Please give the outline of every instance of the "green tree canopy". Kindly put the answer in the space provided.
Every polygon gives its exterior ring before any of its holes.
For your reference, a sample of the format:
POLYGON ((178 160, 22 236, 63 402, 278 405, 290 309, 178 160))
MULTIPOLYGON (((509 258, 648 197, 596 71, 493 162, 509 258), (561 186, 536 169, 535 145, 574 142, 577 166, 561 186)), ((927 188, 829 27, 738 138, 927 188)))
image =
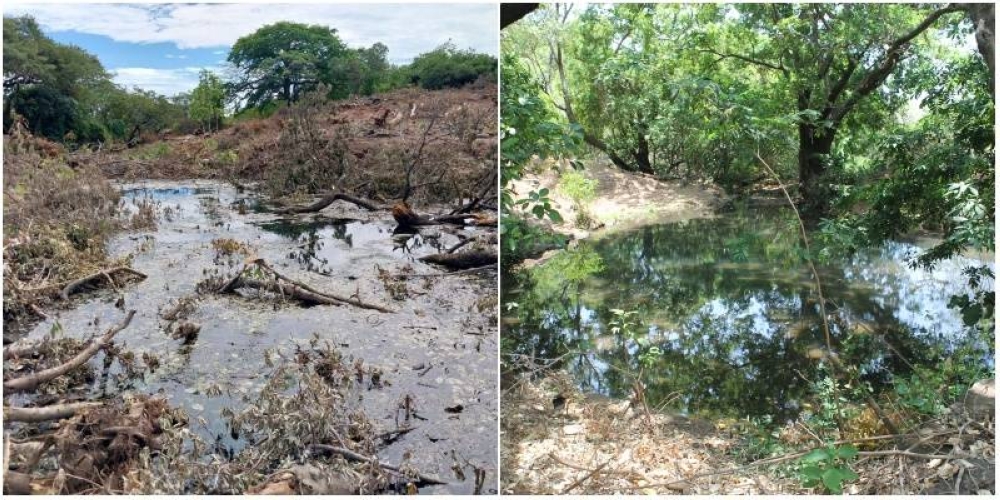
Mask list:
POLYGON ((331 70, 338 67, 337 63, 346 57, 348 50, 338 36, 335 29, 324 26, 284 22, 279 22, 261 28, 251 34, 240 38, 233 47, 227 60, 238 70, 238 78, 231 83, 231 90, 244 100, 246 107, 260 107, 277 100, 283 101, 289 105, 299 99, 304 93, 314 89, 322 82, 336 89, 341 88, 346 84, 345 75, 331 70))
POLYGON ((412 82, 426 89, 439 89, 447 87, 458 87, 475 81, 481 76, 492 79, 496 78, 497 59, 493 57, 470 50, 460 50, 450 41, 431 51, 420 55, 413 60, 408 69, 410 73, 412 82))
POLYGON ((226 92, 225 87, 221 79, 210 71, 204 70, 199 74, 199 84, 192 92, 190 97, 189 114, 192 119, 198 121, 208 130, 217 129, 221 127, 225 104, 226 92))

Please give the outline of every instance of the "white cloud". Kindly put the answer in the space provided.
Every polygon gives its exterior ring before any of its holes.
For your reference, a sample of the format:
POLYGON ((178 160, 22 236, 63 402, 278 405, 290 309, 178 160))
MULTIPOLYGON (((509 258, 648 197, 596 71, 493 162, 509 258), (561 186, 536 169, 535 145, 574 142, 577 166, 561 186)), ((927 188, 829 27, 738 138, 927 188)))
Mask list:
POLYGON ((187 55, 183 54, 166 54, 165 57, 169 59, 187 59, 188 57, 187 55))
POLYGON ((160 69, 152 68, 132 67, 130 68, 118 68, 111 71, 114 73, 113 80, 116 84, 132 89, 137 87, 146 90, 150 90, 163 95, 171 96, 194 89, 198 83, 200 70, 207 69, 218 74, 222 71, 222 67, 190 67, 171 69, 160 69))
POLYGON ((460 48, 469 48, 496 55, 498 33, 497 4, 301 4, 279 5, 257 4, 175 4, 153 5, 119 4, 21 4, 5 8, 5 14, 32 14, 45 29, 52 31, 71 31, 106 36, 119 42, 142 43, 170 42, 183 49, 231 46, 240 37, 250 33, 262 26, 283 20, 327 25, 337 29, 342 39, 350 46, 367 46, 380 41, 389 47, 392 59, 399 61, 408 60, 450 39, 460 48))

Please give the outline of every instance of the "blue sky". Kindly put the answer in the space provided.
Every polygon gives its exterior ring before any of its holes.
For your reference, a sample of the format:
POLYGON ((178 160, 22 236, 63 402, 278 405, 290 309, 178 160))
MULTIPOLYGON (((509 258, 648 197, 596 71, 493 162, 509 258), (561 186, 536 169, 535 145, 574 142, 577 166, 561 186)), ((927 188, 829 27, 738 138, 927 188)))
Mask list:
POLYGON ((259 3, 171 4, 45 4, 7 3, 3 9, 4 15, 30 14, 36 18, 45 33, 58 42, 77 45, 97 56, 118 84, 146 89, 169 95, 192 89, 197 83, 199 70, 208 69, 224 75, 228 50, 237 39, 265 25, 280 21, 327 25, 338 30, 339 36, 351 47, 369 46, 376 42, 387 44, 391 62, 401 65, 451 39, 459 47, 497 55, 497 5, 484 3, 440 4, 263 4, 259 3))

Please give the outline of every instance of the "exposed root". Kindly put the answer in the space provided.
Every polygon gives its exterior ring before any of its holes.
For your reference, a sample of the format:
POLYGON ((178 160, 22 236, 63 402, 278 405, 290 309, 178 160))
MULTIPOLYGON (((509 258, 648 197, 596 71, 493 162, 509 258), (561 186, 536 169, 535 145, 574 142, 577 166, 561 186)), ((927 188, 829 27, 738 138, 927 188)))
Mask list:
POLYGON ((105 335, 90 344, 70 360, 58 366, 6 381, 3 384, 4 389, 10 391, 31 391, 43 383, 65 374, 85 363, 112 340, 114 336, 128 326, 135 314, 135 310, 131 310, 127 315, 123 322, 109 330, 105 335))

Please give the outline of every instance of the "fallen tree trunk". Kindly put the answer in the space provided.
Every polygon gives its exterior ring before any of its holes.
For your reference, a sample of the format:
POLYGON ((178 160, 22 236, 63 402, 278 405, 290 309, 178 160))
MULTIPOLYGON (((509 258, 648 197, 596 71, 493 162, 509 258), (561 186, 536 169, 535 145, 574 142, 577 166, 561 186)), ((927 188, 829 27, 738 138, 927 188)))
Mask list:
POLYGON ((382 210, 388 208, 371 201, 342 192, 335 192, 323 196, 320 200, 308 205, 296 207, 289 207, 276 212, 286 214, 297 214, 314 212, 318 212, 338 200, 342 200, 371 211, 382 210))
POLYGON ((397 203, 392 209, 392 214, 400 228, 412 228, 417 226, 436 225, 448 224, 461 226, 470 225, 496 225, 496 219, 486 218, 476 214, 466 213, 448 214, 433 216, 426 216, 418 214, 412 210, 409 206, 403 203, 397 203))
POLYGON ((246 267, 234 278, 218 289, 218 293, 231 293, 240 288, 250 288, 268 291, 292 297, 308 305, 349 305, 389 313, 395 312, 383 306, 366 303, 356 299, 339 296, 316 290, 305 284, 291 279, 279 273, 268 265, 263 259, 258 259, 253 263, 271 272, 274 276, 275 280, 263 280, 244 277, 243 273, 246 267))
POLYGON ((437 254, 421 257, 419 260, 427 263, 441 265, 450 269, 454 269, 459 270, 485 266, 498 263, 498 254, 494 251, 473 251, 453 254, 437 254))
POLYGON ((127 327, 131 321, 136 311, 132 310, 127 315, 122 323, 109 330, 105 335, 91 343, 70 360, 58 366, 30 374, 22 377, 4 381, 3 388, 6 390, 23 392, 33 390, 43 383, 65 374, 85 363, 112 340, 115 335, 127 327))
POLYGON ((103 403, 93 402, 78 402, 52 405, 48 406, 28 408, 18 407, 3 407, 4 420, 29 423, 34 423, 53 420, 59 420, 71 417, 81 411, 89 408, 100 407, 103 403))
POLYGON ((61 290, 61 295, 64 300, 68 300, 69 296, 82 286, 89 283, 103 279, 108 280, 114 285, 112 275, 116 273, 128 273, 144 279, 148 278, 145 274, 127 267, 118 267, 112 269, 99 271, 99 272, 86 276, 70 282, 61 290))

